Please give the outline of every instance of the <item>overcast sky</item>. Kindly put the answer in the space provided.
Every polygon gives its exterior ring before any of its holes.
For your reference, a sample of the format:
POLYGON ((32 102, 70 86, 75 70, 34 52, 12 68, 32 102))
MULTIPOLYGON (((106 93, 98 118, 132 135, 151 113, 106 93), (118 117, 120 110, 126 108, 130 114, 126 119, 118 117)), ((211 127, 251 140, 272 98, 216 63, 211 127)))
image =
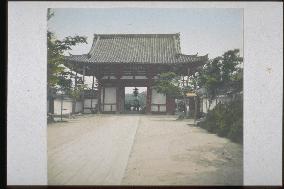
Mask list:
POLYGON ((72 54, 84 54, 88 53, 91 47, 94 33, 100 34, 123 33, 135 33, 139 34, 146 33, 180 33, 181 43, 181 51, 185 54, 195 54, 204 55, 208 53, 210 59, 221 55, 226 51, 232 49, 239 49, 243 55, 243 9, 210 9, 206 8, 198 9, 176 9, 166 8, 162 9, 152 8, 125 8, 73 9, 67 9, 53 9, 55 14, 48 23, 49 30, 53 31, 58 39, 70 36, 79 35, 87 37, 88 44, 80 45, 73 48, 70 52, 72 54))

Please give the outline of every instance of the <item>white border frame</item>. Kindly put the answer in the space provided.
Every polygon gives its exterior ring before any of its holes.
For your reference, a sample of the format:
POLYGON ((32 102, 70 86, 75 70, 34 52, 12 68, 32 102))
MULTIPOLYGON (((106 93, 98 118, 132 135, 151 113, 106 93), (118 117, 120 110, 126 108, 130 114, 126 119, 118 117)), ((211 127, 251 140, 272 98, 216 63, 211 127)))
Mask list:
POLYGON ((283 75, 283 19, 282 15, 283 7, 282 2, 160 2, 8 2, 8 83, 7 122, 7 185, 47 185, 47 157, 46 134, 46 28, 46 8, 103 8, 116 7, 187 8, 244 8, 244 108, 244 185, 282 185, 282 97, 283 85, 282 81, 283 75))

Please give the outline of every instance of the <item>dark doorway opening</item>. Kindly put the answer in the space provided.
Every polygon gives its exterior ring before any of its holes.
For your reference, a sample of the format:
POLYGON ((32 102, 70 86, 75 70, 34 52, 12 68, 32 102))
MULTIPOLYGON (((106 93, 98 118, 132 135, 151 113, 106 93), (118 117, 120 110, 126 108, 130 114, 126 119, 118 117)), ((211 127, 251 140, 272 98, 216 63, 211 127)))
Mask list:
POLYGON ((124 111, 125 113, 134 114, 142 114, 146 113, 146 103, 147 91, 147 87, 125 87, 125 92, 124 107, 124 111))

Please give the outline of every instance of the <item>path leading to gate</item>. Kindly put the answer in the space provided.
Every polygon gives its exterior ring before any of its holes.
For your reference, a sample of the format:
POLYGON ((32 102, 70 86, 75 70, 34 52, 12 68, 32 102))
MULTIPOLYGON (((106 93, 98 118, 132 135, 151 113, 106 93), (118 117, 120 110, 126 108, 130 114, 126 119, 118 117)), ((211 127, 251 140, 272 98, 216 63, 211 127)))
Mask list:
POLYGON ((98 115, 77 118, 66 123, 57 123, 48 126, 48 183, 52 185, 59 185, 63 184, 72 185, 180 185, 242 185, 242 147, 225 139, 209 133, 202 129, 188 125, 189 121, 176 121, 174 116, 118 115, 98 115))
POLYGON ((107 185, 120 184, 124 174, 133 142, 140 118, 139 116, 127 116, 105 115, 99 115, 101 116, 89 117, 83 117, 64 123, 51 124, 48 128, 48 184, 57 185, 107 185))

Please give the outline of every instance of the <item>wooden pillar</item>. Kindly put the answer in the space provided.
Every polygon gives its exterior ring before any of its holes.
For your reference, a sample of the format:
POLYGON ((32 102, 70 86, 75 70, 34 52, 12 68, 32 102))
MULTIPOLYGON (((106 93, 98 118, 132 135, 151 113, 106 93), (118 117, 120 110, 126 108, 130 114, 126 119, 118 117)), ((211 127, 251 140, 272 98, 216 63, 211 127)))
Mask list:
POLYGON ((98 97, 97 106, 97 110, 98 112, 96 113, 100 114, 101 112, 101 102, 102 86, 102 80, 101 80, 103 77, 102 71, 100 66, 93 67, 95 68, 95 75, 98 85, 98 92, 97 96, 98 94, 97 99, 98 97))
MULTIPOLYGON (((82 113, 84 113, 84 109, 85 105, 84 107, 85 100, 84 89, 85 91, 84 87, 83 87, 82 98, 82 113)), ((85 66, 83 66, 83 85, 85 84, 85 70, 86 72, 85 66)))
MULTIPOLYGON (((72 102, 72 114, 75 114, 76 112, 76 97, 73 97, 72 102)), ((77 72, 75 72, 75 85, 74 90, 77 90, 77 72)))
POLYGON ((153 81, 152 83, 152 78, 148 78, 147 91, 146 107, 146 114, 151 114, 151 110, 152 98, 152 87, 153 81))
POLYGON ((102 110, 104 113, 104 108, 105 104, 104 106, 105 102, 105 87, 103 85, 102 89, 103 87, 103 93, 102 106, 102 110))
POLYGON ((175 102, 174 98, 167 96, 166 97, 166 111, 168 115, 170 115, 174 114, 175 110, 175 106, 176 108, 175 103, 175 102))
POLYGON ((93 106, 92 106, 94 94, 94 76, 93 74, 92 83, 92 87, 91 100, 91 113, 93 113, 93 106))
POLYGON ((117 81, 116 92, 116 112, 117 114, 121 113, 121 81, 120 77, 117 77, 117 81))
POLYGON ((147 79, 148 77, 147 86, 147 91, 146 108, 146 114, 151 114, 151 110, 152 98, 152 93, 153 79, 156 74, 156 69, 158 69, 154 66, 151 65, 146 68, 147 70, 147 79))
POLYGON ((125 108, 125 86, 123 85, 121 85, 121 102, 120 107, 122 114, 124 112, 125 108))
POLYGON ((122 96, 121 91, 122 93, 121 84, 121 79, 123 72, 123 65, 117 65, 115 68, 116 85, 116 113, 118 114, 122 112, 121 107, 122 101, 121 103, 122 99, 121 101, 122 96))
POLYGON ((98 98, 97 96, 98 100, 97 105, 99 107, 97 107, 99 115, 101 112, 101 95, 102 89, 101 91, 102 87, 101 80, 97 78, 98 80, 98 98))

